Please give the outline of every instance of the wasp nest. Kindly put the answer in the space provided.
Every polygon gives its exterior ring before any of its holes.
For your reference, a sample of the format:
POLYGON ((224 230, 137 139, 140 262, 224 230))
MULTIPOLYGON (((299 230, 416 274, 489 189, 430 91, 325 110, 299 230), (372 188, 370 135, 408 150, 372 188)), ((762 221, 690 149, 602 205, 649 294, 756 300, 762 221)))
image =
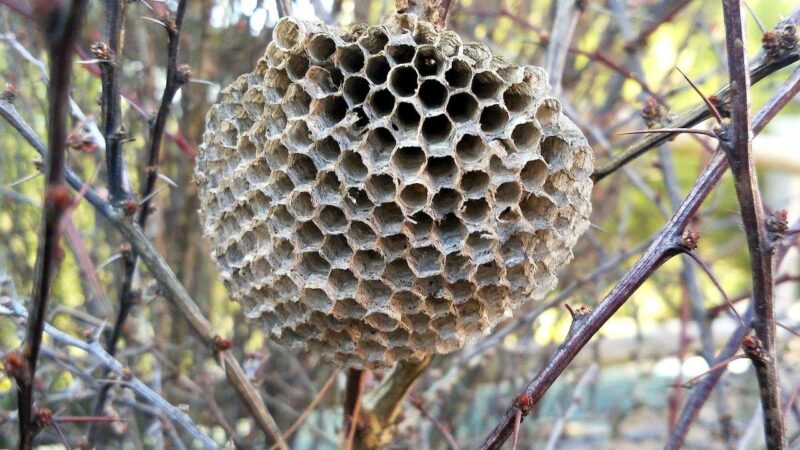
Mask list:
POLYGON ((484 44, 462 43, 457 33, 442 31, 410 14, 394 14, 375 27, 357 26, 347 31, 285 17, 275 25, 273 40, 254 69, 223 90, 220 103, 211 109, 196 172, 205 231, 225 285, 250 318, 261 324, 278 342, 315 351, 327 359, 352 367, 380 367, 400 359, 456 350, 469 338, 487 331, 523 301, 541 298, 555 286, 557 270, 572 258, 571 249, 588 224, 593 156, 582 133, 561 112, 559 101, 547 96, 547 76, 540 67, 518 67, 492 55, 484 44))

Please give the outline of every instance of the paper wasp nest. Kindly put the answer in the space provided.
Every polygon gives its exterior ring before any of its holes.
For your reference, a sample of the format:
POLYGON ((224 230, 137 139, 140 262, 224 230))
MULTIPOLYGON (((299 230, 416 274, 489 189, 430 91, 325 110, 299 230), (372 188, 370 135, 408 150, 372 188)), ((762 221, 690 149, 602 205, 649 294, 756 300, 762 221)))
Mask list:
POLYGON ((547 96, 547 76, 541 68, 513 66, 478 43, 462 43, 458 35, 432 26, 408 13, 388 16, 378 27, 356 26, 348 31, 284 17, 274 28, 274 38, 253 72, 243 75, 222 91, 221 101, 211 109, 196 171, 205 231, 225 285, 250 318, 263 326, 277 342, 314 351, 327 359, 352 367, 382 367, 399 359, 456 350, 469 338, 484 333, 522 302, 541 298, 556 285, 556 272, 573 257, 571 249, 588 224, 593 156, 584 136, 561 112, 559 101, 547 96))

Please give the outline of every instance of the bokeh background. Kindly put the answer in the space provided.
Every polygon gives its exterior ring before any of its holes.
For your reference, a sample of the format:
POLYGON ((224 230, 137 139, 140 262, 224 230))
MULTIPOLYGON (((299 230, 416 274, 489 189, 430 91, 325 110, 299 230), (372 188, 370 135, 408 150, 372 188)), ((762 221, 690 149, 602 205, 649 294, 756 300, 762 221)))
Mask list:
MULTIPOLYGON (((707 137, 683 134, 596 184, 592 225, 575 250, 575 260, 560 274, 559 287, 544 302, 527 304, 492 334, 452 354, 438 357, 418 381, 407 405, 395 448, 437 449, 452 446, 443 435, 449 433, 461 449, 476 447, 566 334, 571 319, 563 305, 595 305, 633 263, 675 208, 670 188, 682 199, 716 145, 707 137)), ((189 2, 178 62, 191 65, 194 77, 177 95, 162 154, 160 181, 147 233, 221 336, 232 336, 235 349, 282 429, 289 427, 331 378, 330 388, 290 441, 294 449, 336 448, 341 439, 343 372, 310 356, 280 347, 247 321, 227 295, 211 263, 201 230, 192 173, 206 113, 221 88, 252 68, 270 40, 278 12, 273 0, 198 0, 189 2)), ((687 260, 675 257, 652 276, 588 345, 520 429, 519 448, 661 448, 693 382, 710 368, 706 359, 721 347, 737 323, 721 306, 724 299, 704 273, 688 263, 697 287, 685 275, 687 260)), ((639 137, 619 133, 646 128, 640 113, 648 98, 656 95, 678 114, 701 101, 675 68, 680 68, 709 96, 727 82, 721 2, 669 0, 586 0, 570 40, 563 76, 555 87, 567 113, 587 134, 599 164, 639 137)), ((239 445, 260 448, 266 444, 212 358, 198 343, 187 324, 167 303, 143 266, 134 281, 137 303, 125 328, 120 358, 130 370, 188 413, 222 445, 234 434, 239 445)), ((122 272, 120 252, 126 250, 123 240, 83 202, 69 216, 62 241, 65 253, 53 292, 47 321, 77 337, 113 320, 122 272)), ((5 122, 0 122, 0 278, 3 292, 24 298, 30 293, 41 212, 42 183, 34 150, 5 122)), ((123 95, 123 123, 135 140, 125 145, 125 156, 136 192, 144 174, 147 121, 157 110, 165 79, 166 35, 158 25, 144 19, 177 6, 170 2, 133 2, 128 9, 121 76, 123 95)), ((518 64, 546 64, 557 1, 453 0, 447 26, 467 40, 479 41, 518 64)), ((731 361, 722 381, 689 434, 687 448, 761 448, 763 444, 757 387, 749 360, 731 361)), ((733 188, 728 174, 704 204, 690 228, 702 233, 697 255, 708 264, 731 299, 746 299, 750 288, 749 261, 733 188)), ((0 5, 0 81, 15 86, 17 109, 41 136, 45 136, 46 88, 38 62, 45 59, 43 40, 32 21, 0 5)), ((765 204, 771 211, 787 209, 790 224, 800 219, 800 102, 796 99, 753 142, 765 204)), ((800 304, 797 300, 799 273, 797 247, 791 250, 777 272, 778 350, 789 440, 798 446, 800 415, 796 402, 800 379, 800 304)), ((97 393, 79 375, 101 373, 86 354, 44 340, 54 356, 45 356, 39 370, 41 403, 69 415, 91 415, 97 393)), ((110 427, 109 448, 153 448, 164 442, 164 422, 143 412, 131 394, 121 387, 114 389, 108 413, 127 419, 110 427)), ((304 0, 291 2, 294 16, 335 24, 374 23, 395 7, 392 0, 304 0)), ((746 23, 750 56, 760 51, 763 25, 768 30, 799 6, 794 0, 752 1, 746 23)), ((73 97, 90 119, 99 114, 100 81, 96 63, 76 64, 73 97)), ((69 150, 68 164, 101 192, 106 192, 103 149, 88 147, 69 150)), ((15 389, 12 380, 0 372, 0 447, 11 447, 16 440, 15 389)), ((90 44, 102 37, 103 5, 94 1, 79 45, 86 61, 90 44)), ((0 315, 0 357, 19 347, 21 323, 0 315)), ((774 73, 753 87, 753 110, 763 104, 795 67, 774 73)), ((62 424, 64 436, 73 446, 86 434, 86 423, 62 424)), ((62 449, 64 440, 52 429, 46 429, 41 440, 62 449)), ((373 387, 383 374, 374 373, 367 384, 373 387)))

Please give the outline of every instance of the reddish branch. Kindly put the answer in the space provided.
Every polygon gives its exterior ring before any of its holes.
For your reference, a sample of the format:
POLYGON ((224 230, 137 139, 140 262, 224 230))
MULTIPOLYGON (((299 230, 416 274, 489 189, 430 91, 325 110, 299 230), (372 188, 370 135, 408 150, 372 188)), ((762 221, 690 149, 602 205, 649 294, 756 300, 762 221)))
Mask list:
POLYGON ((39 430, 34 407, 34 388, 37 359, 41 345, 48 300, 52 285, 62 254, 59 244, 61 229, 60 223, 64 213, 70 206, 70 195, 65 182, 65 163, 69 110, 69 93, 72 77, 73 48, 82 25, 87 4, 86 0, 74 0, 67 8, 50 4, 37 6, 42 8, 40 20, 44 31, 49 55, 50 82, 48 92, 48 145, 45 161, 45 188, 42 223, 34 275, 30 314, 18 369, 14 374, 18 385, 19 449, 29 449, 33 447, 33 440, 39 430))
POLYGON ((768 236, 752 150, 752 133, 750 127, 750 84, 746 61, 746 45, 740 0, 723 0, 723 11, 726 33, 726 44, 732 96, 731 101, 731 122, 722 128, 720 135, 720 147, 726 154, 732 173, 750 255, 754 310, 755 316, 753 326, 758 340, 751 346, 745 345, 745 351, 751 350, 748 355, 758 354, 758 357, 751 356, 757 371, 764 417, 764 429, 767 447, 771 449, 781 449, 787 447, 782 418, 775 348, 775 320, 773 304, 773 266, 771 241, 768 236))

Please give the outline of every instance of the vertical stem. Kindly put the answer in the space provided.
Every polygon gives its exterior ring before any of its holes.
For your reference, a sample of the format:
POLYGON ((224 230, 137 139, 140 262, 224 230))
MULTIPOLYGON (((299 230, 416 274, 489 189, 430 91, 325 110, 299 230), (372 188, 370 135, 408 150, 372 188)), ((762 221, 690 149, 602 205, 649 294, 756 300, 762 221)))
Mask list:
POLYGON ((41 344, 48 300, 61 255, 60 243, 60 224, 63 214, 70 205, 70 196, 65 181, 65 159, 69 109, 69 91, 72 79, 72 69, 73 51, 87 5, 86 0, 74 0, 68 9, 55 7, 45 13, 42 21, 48 48, 50 81, 48 91, 48 149, 45 168, 45 191, 42 210, 43 214, 31 298, 31 311, 28 319, 25 339, 22 350, 25 363, 17 377, 19 424, 20 435, 19 448, 27 450, 33 447, 33 440, 38 431, 33 409, 36 365, 41 344))
POLYGON ((771 449, 781 449, 787 446, 781 410, 775 348, 775 321, 773 305, 773 253, 765 226, 762 201, 752 154, 752 132, 750 126, 750 81, 746 63, 746 45, 740 0, 723 0, 723 10, 726 33, 726 44, 732 96, 731 101, 731 123, 723 128, 720 138, 720 146, 726 153, 734 179, 734 184, 739 203, 749 251, 752 277, 755 318, 754 323, 755 334, 763 346, 764 356, 762 367, 757 371, 764 414, 764 428, 767 447, 771 449))

